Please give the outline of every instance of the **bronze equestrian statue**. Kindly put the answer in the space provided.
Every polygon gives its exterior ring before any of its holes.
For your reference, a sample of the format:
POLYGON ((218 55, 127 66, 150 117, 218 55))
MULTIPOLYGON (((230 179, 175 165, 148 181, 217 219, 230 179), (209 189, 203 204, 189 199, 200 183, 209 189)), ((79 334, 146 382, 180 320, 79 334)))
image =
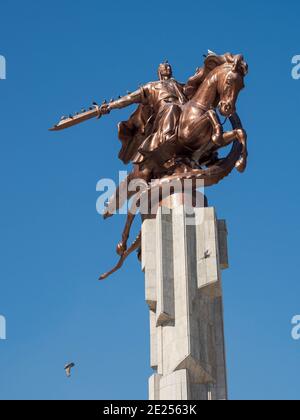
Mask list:
MULTIPOLYGON (((159 80, 142 86, 136 91, 109 103, 104 102, 101 106, 95 104, 89 110, 68 118, 63 117, 61 121, 50 130, 55 131, 69 127, 94 117, 99 118, 115 109, 119 109, 138 103, 138 108, 128 120, 119 124, 118 129, 122 147, 118 157, 126 164, 133 162, 133 170, 121 184, 114 195, 109 201, 104 217, 109 218, 124 204, 124 200, 128 200, 137 193, 128 189, 130 183, 135 180, 144 180, 151 190, 154 185, 159 188, 162 182, 187 179, 203 180, 205 186, 215 185, 235 168, 242 173, 247 166, 247 135, 236 112, 236 103, 239 93, 244 87, 244 79, 248 71, 248 66, 242 55, 223 54, 219 55, 210 52, 205 58, 203 68, 198 69, 185 85, 178 82, 174 79, 171 65, 167 62, 160 65, 158 71, 159 80), (233 129, 225 133, 217 112, 217 108, 222 116, 230 119, 233 129), (219 159, 217 150, 227 146, 233 142, 232 150, 226 158, 219 159)), ((127 250, 127 242, 135 213, 129 211, 121 242, 117 245, 117 252, 121 256, 116 268, 100 277, 104 279, 121 267, 128 255, 141 247, 141 233, 127 250)))

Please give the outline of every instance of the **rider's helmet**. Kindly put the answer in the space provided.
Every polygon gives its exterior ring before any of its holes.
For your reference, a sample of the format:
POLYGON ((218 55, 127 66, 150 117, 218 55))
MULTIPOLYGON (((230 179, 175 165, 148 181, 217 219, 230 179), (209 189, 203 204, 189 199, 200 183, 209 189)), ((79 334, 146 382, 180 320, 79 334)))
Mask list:
POLYGON ((171 78, 173 74, 172 67, 167 60, 165 62, 160 64, 158 68, 158 76, 160 80, 167 80, 171 78))

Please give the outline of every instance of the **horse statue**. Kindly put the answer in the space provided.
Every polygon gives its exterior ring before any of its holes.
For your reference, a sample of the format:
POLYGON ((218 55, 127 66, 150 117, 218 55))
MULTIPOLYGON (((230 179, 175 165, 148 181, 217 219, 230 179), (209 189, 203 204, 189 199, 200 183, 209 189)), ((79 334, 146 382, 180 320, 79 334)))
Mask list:
MULTIPOLYGON (((160 189, 166 182, 190 180, 195 182, 200 179, 206 187, 216 184, 230 173, 235 168, 240 172, 244 172, 247 165, 247 135, 236 112, 236 103, 240 92, 244 87, 244 79, 248 72, 248 66, 242 55, 225 54, 221 56, 210 52, 206 57, 203 68, 197 71, 196 75, 191 78, 186 85, 181 85, 173 79, 170 65, 166 62, 160 66, 159 73, 160 81, 146 85, 135 92, 108 104, 106 102, 74 117, 65 118, 52 129, 57 130, 74 125, 93 117, 108 114, 111 110, 124 107, 134 103, 141 104, 128 121, 119 124, 119 137, 122 142, 122 149, 119 156, 125 163, 133 162, 133 170, 121 184, 109 201, 104 215, 105 219, 112 216, 129 200, 137 194, 139 201, 146 191, 135 192, 129 185, 136 180, 143 180, 148 191, 160 189), (232 130, 224 132, 217 110, 232 123, 232 130), (232 144, 232 150, 226 158, 219 159, 218 150, 232 144)), ((141 231, 131 246, 126 247, 136 212, 130 209, 127 218, 121 241, 116 248, 120 258, 118 264, 111 270, 99 278, 103 280, 120 268, 131 253, 141 248, 141 231)))

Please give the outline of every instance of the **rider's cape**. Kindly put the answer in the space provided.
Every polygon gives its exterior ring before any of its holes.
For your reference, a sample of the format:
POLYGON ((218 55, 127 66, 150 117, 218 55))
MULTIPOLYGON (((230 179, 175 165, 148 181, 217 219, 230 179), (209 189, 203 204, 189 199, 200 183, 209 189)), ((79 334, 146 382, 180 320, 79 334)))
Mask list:
POLYGON ((123 161, 123 163, 127 164, 133 161, 137 163, 143 159, 139 152, 139 149, 148 135, 152 128, 154 116, 153 111, 151 106, 140 104, 134 113, 130 116, 129 120, 119 123, 118 128, 118 135, 122 145, 122 147, 118 157, 123 161))

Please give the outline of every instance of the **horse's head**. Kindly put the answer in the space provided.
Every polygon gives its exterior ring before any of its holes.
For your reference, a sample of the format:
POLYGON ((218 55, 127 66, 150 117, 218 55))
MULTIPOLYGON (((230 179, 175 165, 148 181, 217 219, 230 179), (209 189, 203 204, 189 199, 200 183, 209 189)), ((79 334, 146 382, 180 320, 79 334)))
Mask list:
POLYGON ((239 93, 244 87, 244 78, 248 72, 248 66, 244 59, 242 55, 238 55, 234 56, 229 55, 225 57, 227 62, 218 68, 219 77, 218 78, 218 93, 220 97, 220 100, 218 105, 220 113, 225 117, 229 117, 236 112, 236 103, 239 93))

